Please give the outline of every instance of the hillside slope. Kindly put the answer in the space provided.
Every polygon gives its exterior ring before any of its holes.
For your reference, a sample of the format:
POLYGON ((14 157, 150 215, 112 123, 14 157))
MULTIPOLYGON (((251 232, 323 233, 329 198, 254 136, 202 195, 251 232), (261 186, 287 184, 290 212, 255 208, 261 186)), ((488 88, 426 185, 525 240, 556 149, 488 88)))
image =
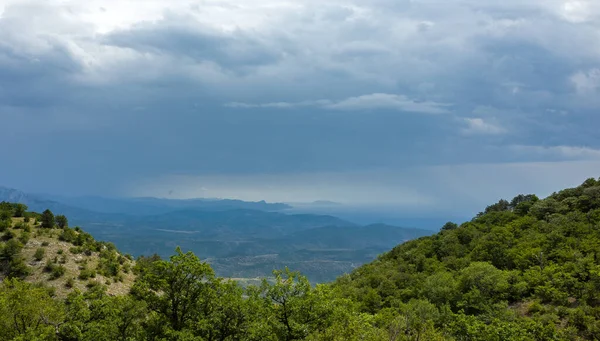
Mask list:
POLYGON ((452 223, 446 224, 438 234, 401 244, 372 262, 337 280, 335 287, 345 296, 359 303, 361 311, 374 314, 401 309, 417 309, 418 318, 438 330, 457 339, 480 340, 509 340, 600 339, 600 189, 600 181, 589 179, 579 187, 560 191, 541 201, 534 195, 519 195, 511 201, 502 200, 488 207, 475 218, 458 226, 452 223))
POLYGON ((64 297, 75 289, 83 291, 95 286, 105 286, 109 295, 122 295, 127 294, 135 278, 132 270, 135 264, 131 257, 121 255, 112 244, 95 241, 91 235, 82 231, 78 228, 72 229, 67 226, 44 226, 43 215, 31 212, 15 213, 11 205, 16 205, 3 202, 0 206, 0 275, 0 281, 6 278, 19 278, 31 283, 41 284, 50 288, 59 297, 64 297), (23 215, 23 217, 14 217, 14 215, 23 215))

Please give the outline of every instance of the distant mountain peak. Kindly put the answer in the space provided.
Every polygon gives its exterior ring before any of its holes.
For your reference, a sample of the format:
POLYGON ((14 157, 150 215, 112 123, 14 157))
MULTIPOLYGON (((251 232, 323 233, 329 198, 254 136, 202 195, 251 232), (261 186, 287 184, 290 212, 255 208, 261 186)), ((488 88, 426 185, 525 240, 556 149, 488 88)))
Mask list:
POLYGON ((25 203, 30 200, 30 196, 24 192, 21 191, 16 189, 3 186, 0 186, 0 201, 5 201, 14 202, 25 203))

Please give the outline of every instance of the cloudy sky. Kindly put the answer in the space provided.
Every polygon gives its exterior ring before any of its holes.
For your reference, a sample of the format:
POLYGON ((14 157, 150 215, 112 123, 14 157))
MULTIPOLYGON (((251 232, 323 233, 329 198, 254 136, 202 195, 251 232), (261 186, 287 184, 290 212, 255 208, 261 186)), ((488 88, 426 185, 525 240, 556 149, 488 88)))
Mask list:
POLYGON ((4 147, 0 175, 1 185, 39 192, 164 197, 230 197, 250 200, 291 201, 330 200, 354 204, 389 205, 404 209, 476 211, 492 201, 526 191, 544 195, 600 174, 600 2, 595 0, 257 0, 0 0, 0 142, 4 147))

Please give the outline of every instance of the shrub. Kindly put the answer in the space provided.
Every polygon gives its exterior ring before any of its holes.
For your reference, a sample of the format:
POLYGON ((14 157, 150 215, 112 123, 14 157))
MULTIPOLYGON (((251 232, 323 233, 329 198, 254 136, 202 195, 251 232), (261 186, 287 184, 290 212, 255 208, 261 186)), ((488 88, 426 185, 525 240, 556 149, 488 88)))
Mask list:
POLYGON ((10 227, 12 223, 11 220, 6 220, 0 219, 0 232, 4 232, 5 231, 10 227))
POLYGON ((74 230, 67 227, 68 228, 65 228, 59 236, 59 240, 68 242, 76 244, 75 243, 75 242, 77 238, 77 234, 74 230))
POLYGON ((96 277, 96 273, 95 271, 90 269, 85 268, 81 270, 78 277, 81 280, 87 280, 91 278, 95 278, 96 277))
POLYGON ((72 247, 69 249, 70 253, 75 254, 79 254, 83 253, 83 248, 81 247, 72 247))
POLYGON ((45 254, 45 249, 41 248, 38 248, 35 253, 34 255, 34 259, 37 261, 41 261, 44 258, 45 254))
POLYGON ((73 288, 75 283, 74 282, 74 278, 70 278, 66 280, 65 287, 69 288, 73 288))
POLYGON ((65 266, 59 265, 58 266, 54 266, 51 272, 50 278, 53 279, 57 279, 61 277, 65 274, 66 270, 65 266))
POLYGON ((21 256, 17 255, 10 260, 8 269, 7 274, 8 278, 23 278, 27 276, 31 273, 31 269, 27 266, 21 256))
POLYGON ((17 222, 14 227, 16 229, 24 229, 29 225, 24 222, 17 222))
POLYGON ((21 243, 25 245, 29 241, 30 237, 30 233, 26 232, 23 232, 18 238, 21 243))
POLYGON ((22 217, 25 215, 26 211, 28 208, 25 204, 19 203, 15 204, 13 204, 14 216, 15 217, 22 217))
POLYGON ((57 215, 55 218, 56 223, 59 228, 64 228, 68 226, 68 219, 63 215, 57 215))
POLYGON ((95 281, 89 281, 86 285, 87 288, 90 289, 97 287, 101 286, 99 285, 101 284, 95 281))
POLYGON ((44 247, 49 246, 49 242, 48 241, 44 241, 43 243, 42 241, 42 246, 44 247))
POLYGON ((1 239, 4 241, 7 241, 12 239, 15 238, 15 233, 11 230, 6 230, 1 239))
POLYGON ((57 279, 64 275, 67 269, 63 266, 48 262, 45 266, 44 269, 45 272, 49 272, 50 274, 50 279, 52 280, 57 279))

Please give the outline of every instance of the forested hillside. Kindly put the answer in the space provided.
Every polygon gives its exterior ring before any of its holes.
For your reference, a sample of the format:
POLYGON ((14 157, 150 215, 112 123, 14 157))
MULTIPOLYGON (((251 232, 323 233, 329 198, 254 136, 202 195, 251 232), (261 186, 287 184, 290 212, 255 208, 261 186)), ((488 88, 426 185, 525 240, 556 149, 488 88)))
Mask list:
MULTIPOLYGON (((9 245, 29 245, 13 233, 24 208, 9 205, 2 217, 4 234, 0 252, 3 269, 7 277, 0 288, 0 340, 336 340, 595 340, 600 338, 600 265, 597 254, 600 249, 600 181, 589 179, 579 187, 560 191, 541 201, 534 195, 519 195, 509 201, 502 200, 486 209, 471 221, 461 224, 447 223, 438 234, 405 243, 333 283, 311 286, 306 278, 287 269, 274 272, 275 281, 241 289, 236 283, 216 277, 211 267, 192 254, 177 249, 169 261, 155 256, 139 258, 131 270, 137 276, 128 294, 110 294, 102 283, 83 288, 74 288, 63 298, 47 287, 52 278, 36 283, 29 278, 32 265, 22 261, 21 249, 9 245)), ((42 222, 29 233, 48 227, 43 216, 36 215, 42 222)), ((72 230, 60 226, 49 230, 61 233, 72 230)), ((82 244, 100 246, 91 252, 103 252, 103 244, 82 244)))
POLYGON ((518 195, 510 201, 502 200, 488 207, 471 221, 461 224, 447 223, 438 234, 402 244, 382 256, 376 261, 338 279, 334 286, 345 297, 357 302, 361 312, 383 316, 397 316, 393 323, 401 328, 404 337, 427 340, 434 334, 459 340, 595 340, 600 338, 600 211, 600 182, 590 178, 579 187, 562 190, 541 201, 534 195, 518 195))

